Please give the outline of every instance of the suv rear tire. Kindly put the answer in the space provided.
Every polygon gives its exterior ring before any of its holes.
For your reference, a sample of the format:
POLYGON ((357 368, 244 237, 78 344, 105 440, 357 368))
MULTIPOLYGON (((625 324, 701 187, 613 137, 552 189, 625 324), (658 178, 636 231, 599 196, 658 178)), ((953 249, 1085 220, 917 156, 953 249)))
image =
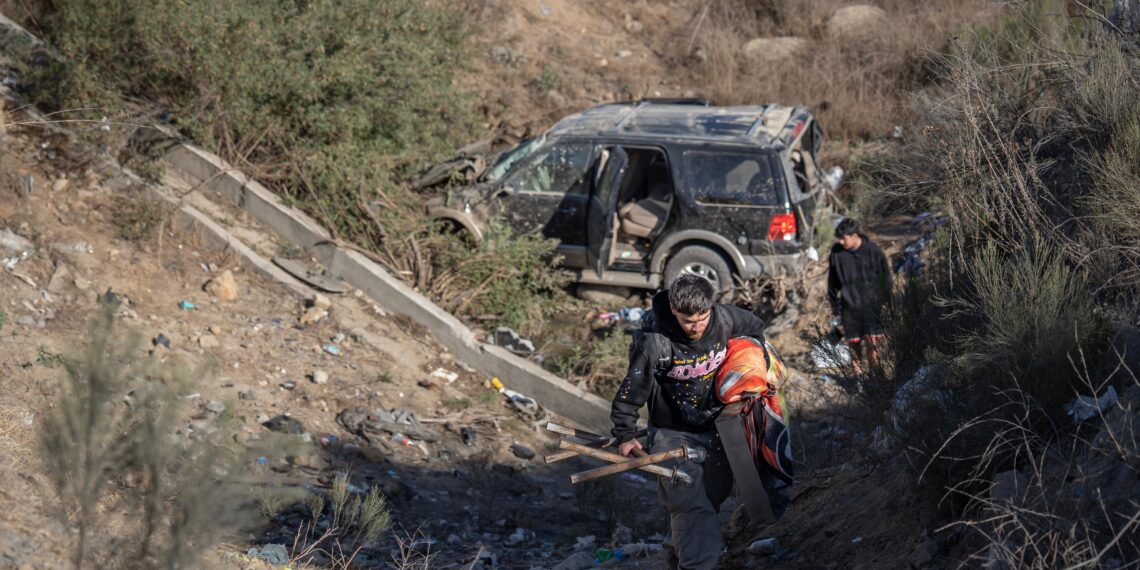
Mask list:
POLYGON ((680 276, 687 273, 699 275, 709 280, 713 285, 719 298, 733 288, 733 281, 732 272, 728 263, 720 253, 710 248, 702 246, 688 246, 683 248, 670 258, 666 264, 664 274, 665 287, 669 286, 680 276))

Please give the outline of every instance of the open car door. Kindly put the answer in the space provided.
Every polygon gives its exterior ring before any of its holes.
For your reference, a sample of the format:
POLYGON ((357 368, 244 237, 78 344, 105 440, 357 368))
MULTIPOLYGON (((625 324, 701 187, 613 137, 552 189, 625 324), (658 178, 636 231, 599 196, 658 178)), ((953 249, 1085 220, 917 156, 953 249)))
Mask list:
POLYGON ((594 268, 599 278, 603 275, 609 260, 612 243, 616 203, 620 187, 629 165, 629 154, 619 146, 608 150, 609 156, 604 161, 591 191, 587 216, 587 259, 589 267, 594 268))

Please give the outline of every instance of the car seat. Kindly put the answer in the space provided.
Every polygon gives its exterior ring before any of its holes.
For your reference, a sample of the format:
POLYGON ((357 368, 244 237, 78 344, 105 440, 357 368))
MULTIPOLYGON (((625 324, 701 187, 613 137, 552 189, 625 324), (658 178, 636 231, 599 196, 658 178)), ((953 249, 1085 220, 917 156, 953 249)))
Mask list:
POLYGON ((620 206, 619 213, 622 232, 635 237, 650 238, 667 220, 673 197, 673 188, 668 169, 663 160, 655 157, 647 175, 648 189, 646 196, 620 206))

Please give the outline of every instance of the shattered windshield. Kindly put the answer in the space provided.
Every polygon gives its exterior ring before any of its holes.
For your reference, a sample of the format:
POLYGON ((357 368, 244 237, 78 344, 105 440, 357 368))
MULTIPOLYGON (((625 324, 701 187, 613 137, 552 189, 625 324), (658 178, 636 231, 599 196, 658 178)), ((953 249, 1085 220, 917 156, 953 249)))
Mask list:
POLYGON ((537 149, 543 146, 546 140, 545 134, 538 137, 524 141, 513 149, 506 152, 486 174, 487 181, 495 182, 500 180, 513 169, 513 167, 521 161, 534 154, 537 149))

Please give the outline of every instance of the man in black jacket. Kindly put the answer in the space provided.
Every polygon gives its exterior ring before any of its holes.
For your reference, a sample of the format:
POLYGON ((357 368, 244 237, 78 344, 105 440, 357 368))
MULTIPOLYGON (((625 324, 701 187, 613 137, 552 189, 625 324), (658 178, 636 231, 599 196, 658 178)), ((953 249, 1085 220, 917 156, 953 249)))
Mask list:
MULTIPOLYGON (((648 404, 649 418, 648 444, 654 454, 686 445, 703 448, 709 453, 704 463, 682 462, 678 467, 692 477, 694 484, 688 487, 662 481, 659 487, 660 496, 670 516, 671 536, 666 545, 678 559, 679 568, 690 570, 715 568, 723 547, 723 539, 717 514, 721 504, 731 492, 733 477, 713 421, 723 408, 715 396, 715 376, 727 353, 727 342, 731 338, 747 335, 762 340, 764 324, 757 316, 737 307, 714 303, 714 289, 708 281, 696 275, 681 275, 669 289, 654 296, 651 309, 631 344, 629 369, 612 403, 613 435, 619 443, 619 453, 629 457, 643 445, 633 437, 641 406, 648 404)), ((773 507, 781 512, 788 502, 785 495, 773 501, 773 507)))
POLYGON ((862 372, 862 360, 873 366, 877 360, 877 346, 883 338, 883 307, 890 295, 890 274, 885 254, 871 239, 860 233, 860 224, 853 219, 844 219, 836 228, 836 243, 832 248, 829 258, 828 297, 834 316, 841 320, 844 336, 848 341, 853 353, 853 361, 856 372, 862 372))

